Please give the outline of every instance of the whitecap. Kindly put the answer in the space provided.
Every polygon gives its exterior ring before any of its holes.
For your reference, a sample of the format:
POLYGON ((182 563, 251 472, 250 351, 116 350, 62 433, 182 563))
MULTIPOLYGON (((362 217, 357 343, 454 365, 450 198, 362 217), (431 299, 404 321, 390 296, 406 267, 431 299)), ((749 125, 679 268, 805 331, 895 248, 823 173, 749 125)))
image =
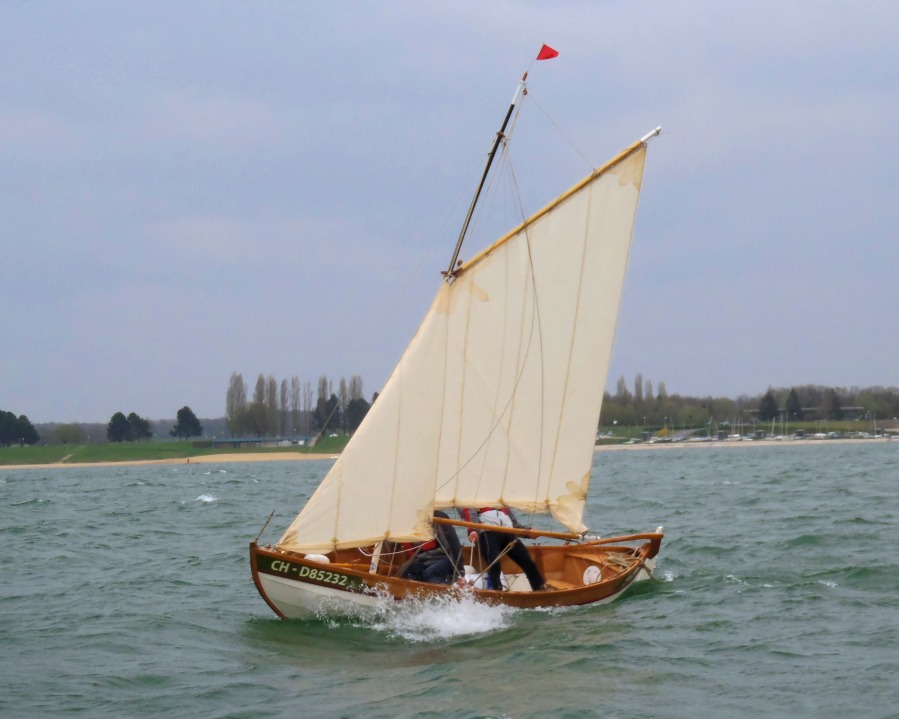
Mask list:
POLYGON ((203 494, 198 496, 195 501, 204 502, 208 503, 217 501, 216 497, 210 494, 203 494))
POLYGON ((657 572, 652 573, 654 578, 661 582, 671 582, 676 581, 677 577, 676 573, 669 569, 666 569, 661 572, 661 575, 657 572))

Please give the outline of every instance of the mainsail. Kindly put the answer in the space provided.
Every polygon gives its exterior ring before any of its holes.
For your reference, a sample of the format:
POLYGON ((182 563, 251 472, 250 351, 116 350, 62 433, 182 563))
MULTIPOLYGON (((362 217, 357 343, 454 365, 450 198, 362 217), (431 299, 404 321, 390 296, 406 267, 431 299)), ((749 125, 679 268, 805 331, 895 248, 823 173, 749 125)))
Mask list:
POLYGON ((528 511, 548 512, 572 532, 584 532, 582 517, 588 489, 594 443, 642 177, 648 136, 643 138, 456 271, 443 283, 413 340, 360 427, 302 511, 276 544, 281 549, 315 553, 385 541, 420 541, 432 536, 429 520, 435 508, 505 505, 528 511))

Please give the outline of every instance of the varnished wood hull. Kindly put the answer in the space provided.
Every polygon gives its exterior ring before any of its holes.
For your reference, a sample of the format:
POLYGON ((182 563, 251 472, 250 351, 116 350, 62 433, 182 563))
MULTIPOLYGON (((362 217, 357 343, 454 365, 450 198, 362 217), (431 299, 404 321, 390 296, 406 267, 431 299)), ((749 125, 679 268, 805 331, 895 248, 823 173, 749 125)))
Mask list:
MULTIPOLYGON (((473 596, 478 601, 521 608, 545 608, 607 603, 621 595, 632 583, 645 576, 659 550, 662 533, 649 533, 621 538, 621 545, 615 539, 571 544, 528 547, 547 580, 548 591, 531 591, 516 565, 504 559, 502 567, 510 585, 508 592, 424 583, 400 578, 396 567, 380 561, 377 572, 370 572, 370 560, 359 550, 344 550, 316 559, 250 543, 251 566, 254 582, 262 597, 279 617, 292 618, 378 606, 379 601, 414 598, 473 596)), ((466 561, 480 572, 480 556, 468 547, 466 561)))

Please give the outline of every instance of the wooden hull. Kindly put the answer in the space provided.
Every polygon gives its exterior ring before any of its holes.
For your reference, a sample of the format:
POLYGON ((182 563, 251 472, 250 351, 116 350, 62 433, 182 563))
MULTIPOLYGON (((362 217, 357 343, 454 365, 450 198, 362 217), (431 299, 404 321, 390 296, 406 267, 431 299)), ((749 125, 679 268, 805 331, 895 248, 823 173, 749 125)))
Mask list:
MULTIPOLYGON (((509 590, 501 591, 423 583, 396 577, 399 568, 381 560, 375 573, 370 571, 370 550, 342 550, 326 555, 303 555, 250 543, 251 568, 255 585, 263 598, 280 618, 294 618, 336 612, 351 612, 377 605, 385 600, 474 597, 477 601, 520 608, 545 608, 607 603, 618 597, 634 582, 646 577, 661 543, 662 533, 623 536, 619 545, 616 538, 562 545, 532 546, 529 551, 546 578, 549 590, 531 591, 518 566, 504 558, 501 566, 509 585, 509 590)), ((478 573, 482 569, 479 555, 469 547, 466 551, 465 561, 478 573)))

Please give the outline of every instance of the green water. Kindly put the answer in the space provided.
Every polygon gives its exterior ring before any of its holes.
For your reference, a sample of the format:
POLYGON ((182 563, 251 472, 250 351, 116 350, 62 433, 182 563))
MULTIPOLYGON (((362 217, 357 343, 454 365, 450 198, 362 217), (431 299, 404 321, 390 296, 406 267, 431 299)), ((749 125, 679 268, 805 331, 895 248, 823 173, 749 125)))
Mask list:
POLYGON ((657 582, 644 582, 611 606, 536 612, 484 607, 475 604, 411 606, 362 618, 331 617, 313 621, 279 622, 258 595, 249 576, 246 547, 274 506, 279 511, 264 539, 273 540, 325 474, 330 462, 111 468, 0 469, 0 717, 512 717, 867 717, 896 717, 899 712, 899 554, 895 543, 899 521, 899 441, 866 444, 799 447, 696 447, 661 451, 605 452, 597 454, 588 523, 603 535, 667 527, 657 582))

